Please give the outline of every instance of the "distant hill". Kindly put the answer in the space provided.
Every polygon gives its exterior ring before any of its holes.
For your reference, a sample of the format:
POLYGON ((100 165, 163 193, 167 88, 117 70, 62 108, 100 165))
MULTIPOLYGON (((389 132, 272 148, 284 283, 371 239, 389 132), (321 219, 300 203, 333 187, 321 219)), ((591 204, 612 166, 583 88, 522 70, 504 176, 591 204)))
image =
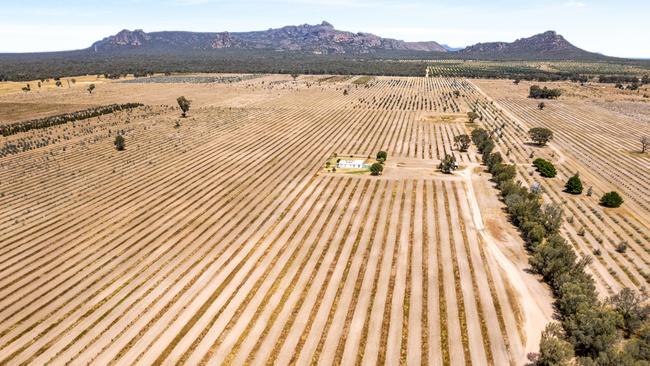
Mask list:
POLYGON ((463 47, 453 47, 446 44, 442 44, 442 45, 446 50, 451 52, 455 51, 459 51, 465 48, 463 47))
POLYGON ((437 42, 407 42, 399 40, 384 38, 368 33, 355 33, 337 30, 327 21, 320 24, 312 25, 285 26, 281 28, 262 31, 222 33, 169 31, 148 33, 141 30, 124 30, 93 44, 91 48, 94 52, 105 53, 130 49, 180 51, 185 50, 204 51, 226 49, 293 51, 310 52, 316 54, 363 54, 387 50, 441 52, 448 51, 437 42))
MULTIPOLYGON (((387 38, 363 32, 355 33, 337 30, 328 22, 315 25, 286 26, 281 28, 249 32, 192 32, 176 31, 146 32, 142 30, 125 30, 96 42, 91 47, 70 51, 34 53, 0 53, 0 80, 31 80, 72 75, 99 74, 114 75, 133 74, 141 75, 153 72, 302 73, 307 74, 344 74, 422 76, 432 60, 562 61, 569 60, 637 65, 650 68, 650 61, 615 58, 585 51, 571 44, 560 35, 552 31, 510 42, 481 43, 461 49, 444 46, 437 42, 409 42, 387 38)), ((507 72, 497 70, 479 74, 496 77, 510 76, 523 79, 532 75, 515 70, 507 72)), ((568 73, 550 70, 534 70, 533 77, 554 78, 566 78, 568 73)), ((468 68, 466 76, 477 77, 476 73, 468 68)), ((588 75, 594 71, 584 70, 588 75)))
POLYGON ((612 58, 599 54, 586 51, 579 48, 570 43, 562 36, 553 31, 549 31, 527 38, 522 38, 510 43, 504 42, 479 43, 457 51, 457 54, 463 58, 474 59, 517 60, 604 60, 612 58))
POLYGON ((335 29, 329 22, 313 25, 305 24, 261 31, 241 32, 190 32, 178 31, 146 32, 142 30, 125 30, 96 42, 87 50, 100 54, 123 53, 137 50, 141 53, 152 52, 170 54, 182 54, 189 51, 196 52, 216 51, 220 50, 293 51, 327 55, 346 54, 367 54, 393 52, 425 52, 434 53, 432 57, 470 59, 511 60, 583 60, 596 61, 614 59, 599 54, 586 51, 571 44, 562 36, 553 31, 549 31, 526 38, 522 38, 510 43, 502 42, 479 43, 465 48, 453 48, 434 41, 424 42, 411 42, 381 37, 373 34, 361 32, 355 33, 335 29))

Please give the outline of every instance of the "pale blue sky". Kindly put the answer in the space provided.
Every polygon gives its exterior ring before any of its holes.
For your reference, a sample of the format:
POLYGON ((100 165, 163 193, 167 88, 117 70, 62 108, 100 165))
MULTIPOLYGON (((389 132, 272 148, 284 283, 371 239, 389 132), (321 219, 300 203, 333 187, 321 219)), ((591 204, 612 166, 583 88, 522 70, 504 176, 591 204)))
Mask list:
POLYGON ((363 0, 114 0, 93 1, 71 0, 0 0, 0 52, 21 52, 62 50, 86 48, 95 41, 125 28, 130 29, 142 28, 146 31, 173 30, 204 31, 234 31, 261 30, 290 24, 317 23, 326 20, 341 30, 372 32, 381 36, 414 41, 432 40, 455 46, 460 46, 489 41, 509 41, 554 29, 580 48, 613 56, 650 58, 650 41, 647 24, 650 13, 650 1, 632 0, 607 1, 585 0, 551 0, 532 2, 505 0, 487 1, 363 0))

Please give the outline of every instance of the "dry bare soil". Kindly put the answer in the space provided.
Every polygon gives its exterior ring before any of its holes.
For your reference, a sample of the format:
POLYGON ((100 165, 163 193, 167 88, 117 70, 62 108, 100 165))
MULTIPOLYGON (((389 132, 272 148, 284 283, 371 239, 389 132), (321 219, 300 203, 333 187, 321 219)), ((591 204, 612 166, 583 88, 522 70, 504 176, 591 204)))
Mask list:
POLYGON ((583 256, 599 246, 604 254, 589 267, 606 294, 624 285, 645 286, 648 255, 647 157, 632 154, 633 142, 611 123, 648 128, 610 110, 602 120, 584 116, 590 106, 575 100, 549 103, 548 111, 536 112, 531 101, 502 92, 504 85, 447 78, 298 77, 261 75, 223 84, 192 75, 161 83, 101 82, 91 96, 83 83, 31 92, 8 92, 0 97, 0 124, 67 111, 71 108, 140 101, 145 107, 0 138, 0 147, 21 146, 20 151, 2 149, 0 170, 0 364, 343 364, 522 365, 527 352, 536 350, 542 328, 552 317, 552 297, 539 278, 529 273, 522 240, 510 224, 474 149, 462 154, 453 147, 453 137, 472 129, 460 116, 474 107, 484 109, 483 127, 508 124, 498 145, 520 167, 522 180, 531 183, 529 151, 556 157, 561 177, 545 183, 547 200, 564 201, 574 220, 563 229, 583 256), (371 156, 381 149, 389 153, 383 177, 318 173, 331 154, 371 156), (578 169, 596 191, 594 197, 567 197, 560 191, 560 179, 578 169), (542 121, 557 130, 557 140, 540 151, 526 144, 524 128, 542 121), (625 195, 625 208, 609 211, 595 205, 596 196, 614 185, 625 195), (462 169, 450 176, 434 171, 439 159, 453 150, 462 169), (174 100, 182 94, 193 102, 188 118, 182 118, 174 100), (112 141, 118 132, 125 136, 126 150, 116 152, 112 141), (631 243, 625 255, 613 251, 620 238, 631 243), (587 122, 617 131, 597 135, 587 122), (585 237, 574 234, 580 225, 588 228, 585 237))

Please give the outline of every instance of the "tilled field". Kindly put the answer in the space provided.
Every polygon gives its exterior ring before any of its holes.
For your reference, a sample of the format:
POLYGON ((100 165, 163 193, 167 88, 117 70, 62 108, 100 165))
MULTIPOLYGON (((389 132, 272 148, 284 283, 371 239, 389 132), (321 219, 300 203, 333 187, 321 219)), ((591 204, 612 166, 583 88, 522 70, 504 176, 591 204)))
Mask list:
POLYGON ((502 150, 510 150, 509 160, 520 164, 521 177, 530 184, 540 182, 545 191, 545 197, 550 201, 562 204, 568 220, 563 229, 563 234, 571 242, 579 255, 594 257, 590 269, 599 287, 600 294, 607 297, 625 287, 644 289, 650 284, 650 184, 650 156, 639 154, 639 136, 650 134, 650 129, 646 123, 572 97, 562 97, 558 100, 546 101, 547 108, 540 111, 537 107, 538 101, 526 98, 528 84, 513 86, 509 81, 481 81, 476 83, 493 98, 496 104, 484 104, 480 107, 486 113, 486 125, 491 129, 499 129, 501 136, 499 142, 502 150), (554 139, 550 147, 540 148, 526 143, 529 139, 526 132, 530 127, 546 127, 554 131, 554 139), (541 156, 553 162, 558 169, 558 177, 550 179, 541 178, 530 165, 532 161, 531 154, 535 157, 541 156), (563 192, 565 181, 577 172, 582 176, 585 194, 592 187, 592 197, 585 195, 574 196, 563 192), (598 201, 603 194, 613 190, 620 192, 625 201, 623 207, 616 209, 606 209, 598 205, 598 201), (627 250, 623 252, 616 251, 620 243, 625 243, 627 250))
MULTIPOLYGON (((483 225, 479 203, 489 205, 477 194, 497 195, 484 176, 473 173, 478 164, 475 151, 455 153, 464 172, 451 176, 413 168, 410 174, 393 173, 383 178, 317 174, 332 153, 370 155, 385 149, 391 160, 436 162, 453 149, 453 136, 470 131, 463 122, 435 118, 444 113, 465 114, 482 94, 471 84, 462 79, 376 78, 364 85, 353 84, 354 78, 320 84, 303 77, 294 83, 289 76, 271 75, 230 84, 204 85, 133 85, 105 83, 92 96, 95 105, 132 101, 146 104, 133 110, 1 138, 0 143, 57 136, 51 143, 0 158, 0 364, 347 364, 519 365, 537 345, 539 334, 550 314, 550 296, 534 277, 520 269, 526 266, 521 240, 515 234, 497 237, 483 225), (171 95, 182 94, 195 101, 187 119, 182 119, 171 95), (115 151, 112 140, 117 130, 124 132, 126 151, 115 151)), ((70 99, 90 98, 82 88, 34 95, 33 102, 61 103, 70 99)), ((30 95, 7 96, 0 101, 29 100, 30 95)), ((498 201, 489 211, 502 216, 498 201)), ((503 216, 501 231, 512 231, 503 216)))

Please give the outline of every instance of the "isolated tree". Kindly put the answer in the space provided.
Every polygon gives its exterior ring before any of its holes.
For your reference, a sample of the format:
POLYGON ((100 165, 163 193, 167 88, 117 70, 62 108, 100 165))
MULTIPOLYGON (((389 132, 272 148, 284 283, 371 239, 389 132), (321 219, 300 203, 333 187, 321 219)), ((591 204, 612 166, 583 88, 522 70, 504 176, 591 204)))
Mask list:
POLYGON ((446 154, 445 156, 439 165, 439 169, 445 174, 449 174, 457 168, 456 159, 454 155, 450 154, 446 154))
POLYGON ((629 288, 623 288, 620 292, 610 297, 608 301, 613 307, 616 312, 621 316, 623 324, 623 328, 626 337, 628 337, 639 329, 650 313, 650 308, 645 304, 647 297, 629 288))
POLYGON ((556 323, 549 323, 546 327, 542 334, 540 342, 539 353, 534 364, 536 366, 566 366, 570 365, 574 355, 573 349, 570 343, 565 340, 564 332, 560 324, 556 323))
POLYGON ((345 96, 349 95, 348 94, 348 90, 346 89, 344 89, 343 94, 345 96))
POLYGON ((42 86, 42 84, 40 80, 37 84, 38 88, 40 89, 42 86))
POLYGON ((461 134, 463 135, 458 135, 454 137, 454 142, 456 147, 462 152, 466 152, 470 146, 471 140, 468 134, 461 134))
POLYGON ((376 156, 378 161, 383 162, 385 162, 387 159, 387 152, 383 151, 379 151, 376 156))
POLYGON ((565 185, 565 190, 568 194, 569 193, 577 195, 577 194, 581 194, 583 190, 583 186, 580 178, 578 174, 573 175, 575 176, 570 177, 566 184, 565 185))
POLYGON ((623 198, 616 192, 615 191, 611 191, 611 192, 606 193, 601 197, 600 202, 601 205, 607 207, 612 208, 616 208, 621 206, 623 202, 623 198))
POLYGON ((370 168, 371 175, 376 176, 381 175, 381 174, 383 171, 383 165, 379 163, 375 163, 371 165, 370 168))
POLYGON ((62 83, 60 80, 57 80, 55 84, 57 87, 62 87, 63 84, 62 83))
POLYGON ((549 129, 541 127, 536 127, 529 130, 529 135, 531 139, 539 145, 542 146, 546 145, 553 137, 553 132, 549 129))
POLYGON ((559 97, 563 92, 559 89, 549 89, 546 87, 541 88, 537 85, 530 86, 529 98, 542 99, 555 99, 559 97))
POLYGON ((125 149, 125 140, 123 136, 121 135, 117 135, 115 138, 114 143, 116 150, 121 151, 125 149))
POLYGON ((650 137, 648 136, 643 136, 640 138, 641 148, 641 153, 645 153, 649 145, 650 147, 650 137))
POLYGON ((546 106, 544 102, 540 102, 538 105, 538 109, 541 110, 543 110, 545 107, 546 106))
POLYGON ((90 95, 91 93, 92 95, 92 93, 96 87, 95 84, 90 84, 87 89, 90 95))
POLYGON ((467 113, 468 118, 470 123, 473 123, 476 119, 480 117, 481 116, 477 113, 473 111, 471 111, 467 113))
POLYGON ((546 160, 541 158, 538 158, 533 161, 533 165, 537 170, 543 178, 544 177, 551 178, 556 176, 558 174, 557 173, 556 169, 552 163, 546 160))
POLYGON ((296 73, 292 73, 291 76, 292 77, 295 82, 296 80, 299 76, 300 75, 296 73))
POLYGON ((177 98, 177 102, 182 112, 182 117, 186 117, 186 115, 190 108, 191 102, 191 101, 187 99, 183 96, 181 96, 177 98))

